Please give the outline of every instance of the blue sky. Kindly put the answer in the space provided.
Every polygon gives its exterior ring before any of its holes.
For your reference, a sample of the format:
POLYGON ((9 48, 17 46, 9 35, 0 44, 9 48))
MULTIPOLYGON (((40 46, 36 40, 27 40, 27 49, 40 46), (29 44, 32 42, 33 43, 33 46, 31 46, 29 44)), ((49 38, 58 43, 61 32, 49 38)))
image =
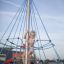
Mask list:
MULTIPOLYGON (((36 6, 39 12, 45 26, 48 32, 50 37, 52 40, 52 41, 56 46, 54 47, 56 47, 59 54, 61 58, 64 58, 64 0, 34 0, 36 6)), ((23 0, 0 0, 0 35, 2 35, 2 34, 6 28, 10 21, 13 17, 18 8, 22 6, 23 5, 21 5, 23 0)))

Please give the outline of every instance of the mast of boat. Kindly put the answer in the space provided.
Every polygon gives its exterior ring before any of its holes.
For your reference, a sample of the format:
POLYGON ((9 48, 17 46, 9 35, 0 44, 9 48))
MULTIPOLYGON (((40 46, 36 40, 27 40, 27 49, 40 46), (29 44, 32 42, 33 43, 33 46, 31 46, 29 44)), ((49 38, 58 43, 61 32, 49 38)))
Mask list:
MULTIPOLYGON (((26 15, 27 13, 26 18, 27 23, 26 26, 26 31, 29 31, 30 31, 30 0, 27 0, 27 10, 26 15)), ((26 41, 26 59, 25 57, 26 61, 25 59, 25 64, 27 64, 29 59, 28 58, 27 54, 28 56, 28 43, 26 41)), ((28 36, 29 36, 29 32, 28 32, 28 36)))

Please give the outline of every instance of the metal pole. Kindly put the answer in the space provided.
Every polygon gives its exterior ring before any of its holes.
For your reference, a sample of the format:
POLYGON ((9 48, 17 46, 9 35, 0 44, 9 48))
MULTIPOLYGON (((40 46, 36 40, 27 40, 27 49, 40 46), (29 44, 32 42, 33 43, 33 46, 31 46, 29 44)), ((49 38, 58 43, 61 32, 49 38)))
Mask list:
MULTIPOLYGON (((26 30, 30 31, 30 0, 27 0, 27 24, 26 28, 28 28, 26 30)), ((26 41, 26 59, 25 64, 28 64, 28 55, 27 57, 28 53, 28 43, 26 41)), ((29 37, 29 33, 28 31, 28 35, 29 37)))

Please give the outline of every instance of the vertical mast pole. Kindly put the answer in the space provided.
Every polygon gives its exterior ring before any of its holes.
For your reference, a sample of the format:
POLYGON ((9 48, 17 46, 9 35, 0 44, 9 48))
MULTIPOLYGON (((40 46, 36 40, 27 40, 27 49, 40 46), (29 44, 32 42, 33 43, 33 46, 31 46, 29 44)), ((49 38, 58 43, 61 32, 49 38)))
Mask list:
MULTIPOLYGON (((30 0, 27 0, 27 19, 26 17, 27 21, 26 19, 27 23, 26 29, 27 28, 26 30, 30 31, 30 0)), ((28 64, 28 59, 29 61, 28 56, 28 43, 26 41, 26 63, 24 64, 28 64)), ((28 31, 28 35, 29 37, 29 33, 28 31)))

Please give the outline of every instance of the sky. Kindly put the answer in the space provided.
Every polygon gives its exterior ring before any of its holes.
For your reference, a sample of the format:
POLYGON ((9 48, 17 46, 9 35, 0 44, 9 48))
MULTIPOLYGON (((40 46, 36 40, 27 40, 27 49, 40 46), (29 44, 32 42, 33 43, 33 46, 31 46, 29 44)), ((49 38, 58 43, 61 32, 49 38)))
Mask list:
MULTIPOLYGON (((37 8, 42 19, 48 33, 52 41, 55 45, 55 47, 57 51, 58 52, 60 57, 62 58, 60 59, 64 59, 64 0, 33 0, 37 8)), ((22 4, 23 0, 0 0, 0 39, 4 31, 8 25, 11 20, 18 9, 18 8, 22 7, 22 4)), ((48 53, 47 57, 49 55, 49 58, 52 56, 50 55, 48 53)), ((50 50, 50 54, 51 52, 53 50, 50 50)), ((37 14, 36 15, 37 17, 37 14)))

